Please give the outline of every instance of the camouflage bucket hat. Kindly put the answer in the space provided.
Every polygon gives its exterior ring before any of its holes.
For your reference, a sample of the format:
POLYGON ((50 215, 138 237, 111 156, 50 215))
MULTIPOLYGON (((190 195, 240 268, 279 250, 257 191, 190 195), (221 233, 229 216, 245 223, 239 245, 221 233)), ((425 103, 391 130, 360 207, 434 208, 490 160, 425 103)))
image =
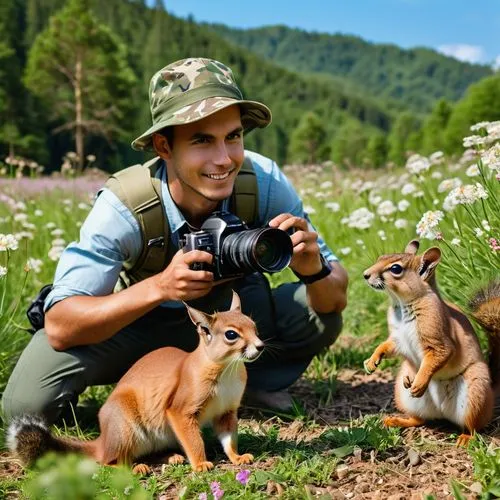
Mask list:
POLYGON ((271 122, 271 112, 267 106, 255 101, 244 100, 240 90, 236 84, 231 69, 216 60, 201 58, 190 58, 175 62, 165 67, 156 73, 151 80, 149 92, 153 125, 144 133, 132 142, 132 147, 137 150, 145 150, 152 149, 152 134, 168 126, 191 123, 202 119, 235 103, 240 105, 243 129, 247 132, 257 127, 264 128, 271 122))

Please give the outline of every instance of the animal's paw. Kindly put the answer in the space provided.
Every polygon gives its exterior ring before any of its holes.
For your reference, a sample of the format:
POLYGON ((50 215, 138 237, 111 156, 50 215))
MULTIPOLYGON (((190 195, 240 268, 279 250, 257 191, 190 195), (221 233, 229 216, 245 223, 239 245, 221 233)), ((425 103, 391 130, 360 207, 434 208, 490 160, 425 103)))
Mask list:
POLYGON ((472 435, 468 434, 461 434, 458 438, 456 442, 456 446, 468 447, 469 442, 472 438, 472 435))
POLYGON ((207 461, 203 461, 195 465, 193 465, 193 470, 197 472, 206 472, 214 468, 214 464, 211 462, 207 461))
POLYGON ((374 358, 373 356, 368 359, 364 361, 364 368, 367 373, 370 374, 374 372, 379 364, 380 364, 381 359, 379 358, 374 358))
POLYGON ((185 457, 179 454, 175 453, 168 457, 168 464, 171 465, 176 465, 183 464, 185 460, 185 457))
POLYGON ((403 379, 403 384, 406 389, 408 389, 412 386, 413 382, 413 379, 409 377, 411 376, 406 375, 403 379))
POLYGON ((249 464, 253 462, 254 461, 254 457, 251 453, 247 453, 242 455, 238 455, 233 459, 232 463, 236 465, 249 464))
POLYGON ((132 469, 132 473, 138 475, 147 475, 151 473, 152 471, 150 467, 147 464, 141 463, 137 464, 135 464, 132 469))
POLYGON ((390 416, 383 418, 383 423, 384 427, 400 427, 400 418, 398 417, 390 416))
POLYGON ((410 390, 411 396, 416 398, 420 398, 425 392, 427 388, 428 384, 415 384, 415 382, 412 383, 410 390))

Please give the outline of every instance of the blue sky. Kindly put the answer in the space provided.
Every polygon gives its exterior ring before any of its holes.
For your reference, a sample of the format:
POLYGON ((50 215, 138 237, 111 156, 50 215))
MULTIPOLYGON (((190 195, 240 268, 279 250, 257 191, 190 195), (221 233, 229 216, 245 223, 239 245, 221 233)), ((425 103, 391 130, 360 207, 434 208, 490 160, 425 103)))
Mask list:
POLYGON ((192 13, 196 21, 217 22, 236 27, 255 27, 274 24, 282 24, 310 31, 352 34, 375 43, 392 43, 405 48, 420 46, 430 47, 463 60, 488 64, 500 64, 500 0, 479 0, 475 2, 468 0, 262 0, 241 0, 231 2, 227 0, 163 0, 168 12, 179 17, 185 17, 192 13))

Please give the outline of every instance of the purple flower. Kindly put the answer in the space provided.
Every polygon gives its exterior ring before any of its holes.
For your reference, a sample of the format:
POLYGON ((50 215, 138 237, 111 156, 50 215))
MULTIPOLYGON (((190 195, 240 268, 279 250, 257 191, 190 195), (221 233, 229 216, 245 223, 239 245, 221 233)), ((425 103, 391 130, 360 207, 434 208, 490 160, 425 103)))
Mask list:
POLYGON ((213 481, 210 486, 214 499, 217 500, 221 498, 224 494, 224 490, 222 490, 219 482, 215 481, 213 481))
POLYGON ((207 493, 200 493, 198 499, 201 500, 207 500, 208 496, 207 498, 207 493))
POLYGON ((251 472, 250 470, 246 469, 240 471, 236 474, 236 478, 242 485, 246 485, 248 483, 251 472))

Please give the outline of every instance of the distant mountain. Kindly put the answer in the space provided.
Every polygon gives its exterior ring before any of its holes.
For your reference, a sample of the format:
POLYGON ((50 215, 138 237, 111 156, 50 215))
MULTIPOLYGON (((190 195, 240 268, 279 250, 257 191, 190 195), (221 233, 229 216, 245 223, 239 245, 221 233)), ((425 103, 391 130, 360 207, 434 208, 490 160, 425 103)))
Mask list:
POLYGON ((344 78, 372 96, 399 100, 416 111, 430 110, 435 101, 441 98, 451 101, 456 101, 460 99, 469 85, 493 73, 490 67, 462 62, 427 48, 403 49, 393 45, 370 43, 358 37, 338 34, 333 35, 308 32, 283 26, 271 26, 254 29, 235 29, 219 24, 212 24, 207 26, 226 39, 286 68, 303 73, 315 73, 344 78))

